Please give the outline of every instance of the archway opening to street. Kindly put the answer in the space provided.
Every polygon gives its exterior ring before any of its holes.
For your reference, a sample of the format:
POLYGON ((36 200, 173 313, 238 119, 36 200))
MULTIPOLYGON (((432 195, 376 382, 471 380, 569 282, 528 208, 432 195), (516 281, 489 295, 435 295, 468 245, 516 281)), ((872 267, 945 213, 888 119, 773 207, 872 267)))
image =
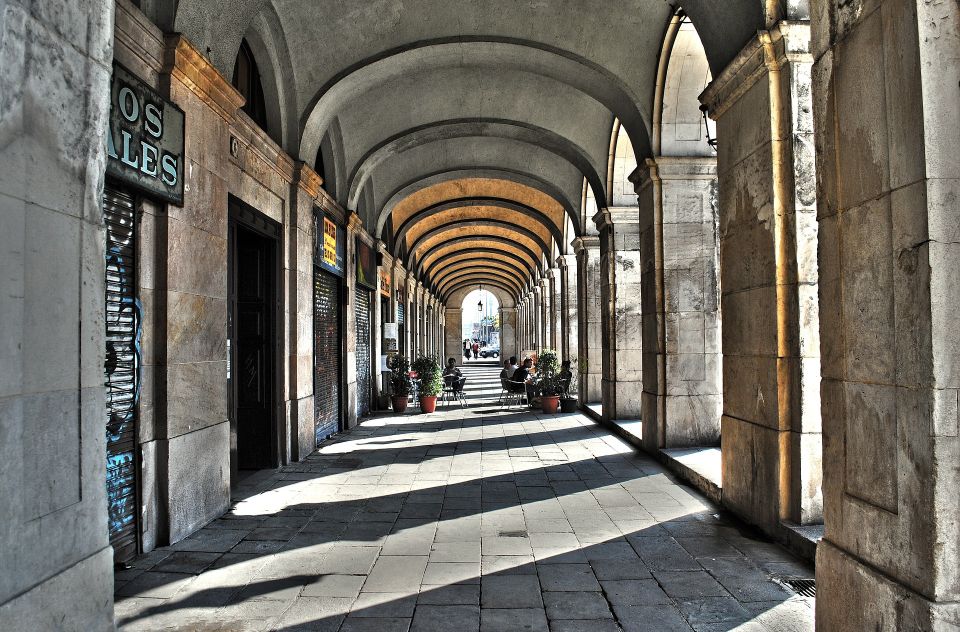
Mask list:
POLYGON ((461 339, 462 339, 464 360, 478 360, 499 358, 501 353, 501 328, 500 303, 495 294, 481 287, 471 291, 464 297, 461 308, 462 312, 461 339))

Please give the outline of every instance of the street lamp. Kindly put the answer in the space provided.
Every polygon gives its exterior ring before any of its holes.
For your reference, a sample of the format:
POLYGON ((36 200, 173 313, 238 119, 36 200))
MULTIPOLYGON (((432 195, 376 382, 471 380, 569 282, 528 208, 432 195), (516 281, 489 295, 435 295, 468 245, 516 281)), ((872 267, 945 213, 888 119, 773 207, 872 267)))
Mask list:
POLYGON ((479 314, 483 312, 482 289, 482 284, 480 287, 480 294, 479 292, 480 299, 477 304, 479 314))

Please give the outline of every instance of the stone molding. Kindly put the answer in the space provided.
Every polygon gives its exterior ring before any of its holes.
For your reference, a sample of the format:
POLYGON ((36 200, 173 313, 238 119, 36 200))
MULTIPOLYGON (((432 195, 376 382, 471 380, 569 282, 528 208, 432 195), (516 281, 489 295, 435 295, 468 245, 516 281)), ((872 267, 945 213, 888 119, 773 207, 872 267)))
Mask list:
POLYGON ((294 165, 294 179, 299 187, 311 198, 316 199, 323 183, 323 179, 306 163, 301 161, 296 161, 294 165))
POLYGON ((115 49, 123 48, 132 54, 155 73, 160 74, 163 69, 165 44, 163 32, 147 18, 145 14, 134 6, 127 0, 117 0, 116 5, 114 30, 115 44, 115 49))
POLYGON ((245 99, 193 45, 180 33, 166 34, 164 39, 165 47, 162 73, 175 78, 190 90, 228 123, 233 121, 237 112, 245 103, 245 99))
POLYGON ((592 250, 600 251, 600 237, 591 235, 589 236, 584 236, 574 239, 572 243, 575 252, 578 256, 582 252, 592 250))
POLYGON ((770 71, 777 71, 786 64, 795 62, 812 63, 813 59, 810 53, 810 29, 808 21, 781 21, 768 31, 759 31, 756 37, 752 38, 733 60, 707 87, 701 94, 699 98, 702 103, 707 106, 710 117, 716 120, 757 82, 770 71))
POLYGON ((681 181, 694 180, 711 180, 717 178, 717 157, 684 157, 658 156, 654 158, 647 158, 630 174, 629 179, 635 186, 635 192, 639 195, 643 189, 655 182, 666 180, 677 180, 681 181))
POLYGON ((256 178, 269 188, 269 183, 256 176, 266 169, 272 170, 288 183, 292 183, 295 176, 295 161, 263 130, 242 110, 237 110, 235 117, 230 122, 230 135, 238 140, 246 152, 239 152, 237 157, 230 156, 230 161, 235 163, 248 174, 256 178))

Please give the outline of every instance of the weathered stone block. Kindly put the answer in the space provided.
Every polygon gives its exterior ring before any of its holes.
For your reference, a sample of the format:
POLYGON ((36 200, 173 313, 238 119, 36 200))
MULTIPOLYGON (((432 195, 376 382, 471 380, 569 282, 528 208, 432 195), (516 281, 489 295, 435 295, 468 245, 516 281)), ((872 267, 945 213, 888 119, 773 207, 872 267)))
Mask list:
POLYGON ((226 386, 227 362, 223 360, 169 365, 167 369, 167 418, 166 437, 171 438, 191 433, 201 429, 220 424, 227 419, 227 390, 226 386))
POLYGON ((169 489, 177 492, 169 494, 168 502, 170 543, 178 542, 227 510, 230 502, 230 453, 229 422, 223 422, 166 440, 166 479, 169 489))

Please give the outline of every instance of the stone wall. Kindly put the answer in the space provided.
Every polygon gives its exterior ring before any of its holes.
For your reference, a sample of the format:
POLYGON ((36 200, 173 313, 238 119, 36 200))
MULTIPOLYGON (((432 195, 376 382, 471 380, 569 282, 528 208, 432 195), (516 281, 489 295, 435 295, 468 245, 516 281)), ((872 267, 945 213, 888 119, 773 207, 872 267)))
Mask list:
POLYGON ((112 628, 112 551, 108 544, 105 479, 104 306, 104 235, 101 202, 106 157, 103 141, 107 125, 113 37, 111 2, 51 0, 40 3, 10 0, 0 3, 0 211, 3 229, 0 233, 0 422, 0 577, 0 630, 107 630, 112 628))
POLYGON ((957 401, 960 390, 960 337, 956 323, 960 261, 957 220, 960 167, 955 155, 960 133, 960 8, 957 3, 889 0, 881 2, 822 2, 814 5, 814 84, 818 163, 818 215, 820 227, 820 301, 822 306, 825 535, 817 555, 817 620, 821 629, 954 630, 960 627, 958 464, 960 460, 957 401))

